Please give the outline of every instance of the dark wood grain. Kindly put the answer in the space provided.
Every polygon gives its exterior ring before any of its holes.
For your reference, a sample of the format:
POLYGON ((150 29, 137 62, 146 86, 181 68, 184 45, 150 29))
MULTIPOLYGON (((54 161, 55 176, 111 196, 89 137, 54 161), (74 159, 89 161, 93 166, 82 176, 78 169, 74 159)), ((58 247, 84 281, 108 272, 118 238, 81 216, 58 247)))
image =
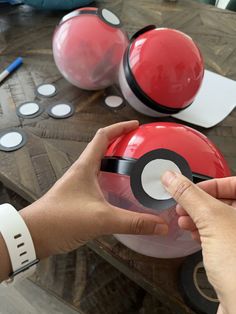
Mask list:
MULTIPOLYGON (((54 65, 51 47, 51 40, 54 28, 63 14, 47 11, 41 12, 25 6, 13 7, 0 7, 0 63, 2 68, 19 55, 24 56, 24 65, 0 86, 0 129, 6 129, 16 127, 23 129, 27 133, 28 143, 21 149, 12 153, 0 152, 0 180, 7 186, 27 200, 31 202, 37 199, 47 191, 78 157, 98 128, 119 121, 133 119, 139 119, 141 123, 149 122, 154 120, 139 114, 126 104, 121 110, 109 110, 104 105, 104 96, 119 92, 116 86, 97 92, 89 92, 80 90, 72 86, 63 79, 54 65), (45 113, 38 117, 31 120, 18 118, 15 113, 15 108, 23 101, 36 100, 40 102, 45 109, 52 103, 61 100, 68 101, 75 105, 76 111, 74 116, 65 120, 54 120, 45 113), (60 91, 55 98, 47 100, 35 97, 35 86, 45 82, 54 82, 60 91)), ((120 16, 129 34, 148 24, 176 28, 190 35, 198 44, 204 56, 206 68, 236 80, 236 13, 184 0, 174 3, 167 2, 160 0, 121 0, 109 1, 98 1, 97 5, 108 7, 120 16)), ((172 313, 193 313, 184 303, 177 289, 178 268, 183 259, 171 260, 161 260, 144 257, 129 250, 120 244, 112 237, 104 237, 89 244, 89 246, 137 283, 167 304, 172 309, 172 313)), ((236 174, 236 114, 234 110, 220 125, 208 130, 199 129, 204 133, 219 147, 229 163, 232 173, 236 174)), ((72 296, 64 295, 65 299, 72 296)))

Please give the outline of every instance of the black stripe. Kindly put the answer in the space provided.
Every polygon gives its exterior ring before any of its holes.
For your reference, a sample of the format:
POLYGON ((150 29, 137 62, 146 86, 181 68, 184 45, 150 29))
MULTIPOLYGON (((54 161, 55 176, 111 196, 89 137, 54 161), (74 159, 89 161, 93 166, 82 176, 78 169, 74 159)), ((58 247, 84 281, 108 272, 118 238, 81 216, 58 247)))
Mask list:
POLYGON ((98 11, 97 9, 95 10, 84 10, 78 11, 78 15, 86 14, 97 15, 98 11))
POLYGON ((136 159, 131 159, 119 157, 106 157, 102 159, 101 166, 101 171, 114 173, 124 175, 130 176, 134 165, 136 163, 136 159))
POLYGON ((211 177, 204 175, 196 173, 193 173, 193 181, 195 184, 200 182, 213 179, 213 177, 211 177))
MULTIPOLYGON (((102 159, 101 166, 100 170, 106 172, 114 173, 124 175, 130 176, 133 168, 137 160, 133 158, 125 158, 119 157, 113 156, 115 157, 105 157, 102 159)), ((196 173, 192 173, 194 183, 197 183, 208 180, 213 179, 213 177, 208 176, 196 173)))
POLYGON ((149 25, 147 26, 146 26, 143 28, 139 30, 135 33, 133 35, 131 38, 131 41, 135 40, 136 38, 148 31, 156 29, 156 25, 149 25))

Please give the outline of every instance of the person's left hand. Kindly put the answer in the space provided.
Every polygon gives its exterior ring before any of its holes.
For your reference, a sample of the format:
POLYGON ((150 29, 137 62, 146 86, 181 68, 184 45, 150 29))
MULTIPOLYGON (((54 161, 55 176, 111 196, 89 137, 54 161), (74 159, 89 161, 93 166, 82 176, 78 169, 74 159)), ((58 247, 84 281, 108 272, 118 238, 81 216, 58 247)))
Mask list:
POLYGON ((112 125, 99 130, 80 157, 63 176, 44 196, 34 203, 21 211, 22 216, 29 228, 35 245, 37 257, 41 259, 50 255, 67 252, 77 248, 92 239, 101 235, 116 234, 166 234, 168 231, 168 227, 162 218, 154 215, 133 212, 113 206, 106 201, 100 188, 98 182, 101 161, 110 143, 120 136, 133 130, 138 127, 138 121, 131 121, 112 125))

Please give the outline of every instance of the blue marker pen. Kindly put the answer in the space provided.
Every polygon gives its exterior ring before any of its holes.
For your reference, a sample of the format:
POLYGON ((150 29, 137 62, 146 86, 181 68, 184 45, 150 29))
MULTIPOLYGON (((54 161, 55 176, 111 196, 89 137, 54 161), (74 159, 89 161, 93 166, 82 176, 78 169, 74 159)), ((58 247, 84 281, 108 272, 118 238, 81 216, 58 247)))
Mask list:
POLYGON ((9 65, 0 75, 0 83, 10 74, 14 71, 19 67, 22 65, 23 61, 24 60, 20 57, 19 57, 9 65))

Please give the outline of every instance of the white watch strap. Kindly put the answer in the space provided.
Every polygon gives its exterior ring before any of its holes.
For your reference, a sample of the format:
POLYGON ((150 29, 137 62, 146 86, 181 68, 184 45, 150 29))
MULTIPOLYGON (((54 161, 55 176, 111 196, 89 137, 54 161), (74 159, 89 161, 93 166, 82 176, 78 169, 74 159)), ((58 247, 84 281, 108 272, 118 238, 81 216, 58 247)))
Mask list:
POLYGON ((0 207, 0 232, 5 241, 9 254, 13 270, 12 275, 4 284, 8 285, 14 282, 29 276, 35 271, 36 265, 35 265, 37 261, 33 242, 29 231, 22 217, 12 205, 8 204, 2 204, 0 207))

